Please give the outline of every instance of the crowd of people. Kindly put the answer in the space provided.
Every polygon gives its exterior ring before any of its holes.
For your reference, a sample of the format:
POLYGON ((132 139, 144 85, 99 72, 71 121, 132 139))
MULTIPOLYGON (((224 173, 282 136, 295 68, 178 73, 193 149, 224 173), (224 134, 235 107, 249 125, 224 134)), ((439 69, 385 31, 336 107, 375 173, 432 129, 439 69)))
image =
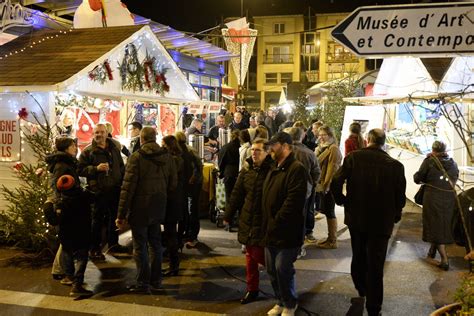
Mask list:
MULTIPOLYGON (((335 205, 344 205, 344 222, 349 228, 352 250, 351 275, 361 303, 365 305, 369 315, 380 315, 383 298, 383 270, 388 243, 395 223, 399 222, 405 202, 406 181, 403 165, 384 152, 385 134, 381 129, 370 130, 364 140, 360 123, 355 122, 350 125, 350 135, 344 144, 344 159, 333 129, 320 121, 314 121, 308 128, 290 116, 284 118, 281 112, 253 113, 236 112, 226 127, 224 115, 217 116, 216 123, 206 136, 206 142, 217 149, 219 175, 224 181, 226 198, 224 224, 238 223, 238 241, 245 246, 247 291, 240 303, 245 304, 256 301, 259 291, 259 265, 265 265, 277 302, 267 315, 293 315, 298 307, 294 265, 306 241, 322 249, 336 249, 338 228, 335 205), (317 213, 325 214, 328 230, 328 237, 317 241, 313 234, 317 213), (220 146, 218 129, 227 127, 231 130, 230 143, 220 146)), ((147 292, 161 289, 162 277, 178 275, 180 259, 179 248, 197 246, 199 231, 199 200, 202 183, 202 161, 186 143, 188 134, 202 134, 202 121, 195 119, 185 133, 181 132, 163 138, 161 145, 157 144, 156 131, 137 122, 131 124, 132 139, 128 150, 130 155, 125 165, 121 155, 121 145, 108 136, 106 125, 95 125, 93 143, 84 149, 76 161, 77 147, 72 139, 65 137, 56 139, 56 152, 47 158, 55 194, 51 200, 59 217, 59 237, 61 244, 53 268, 53 274, 63 276, 60 283, 72 285, 72 295, 93 294, 82 286, 87 260, 104 260, 103 247, 115 252, 127 251, 118 242, 118 233, 130 228, 133 240, 133 254, 137 269, 136 282, 128 289, 133 292, 147 292), (169 257, 169 268, 164 274, 161 267, 164 246, 169 257), (82 189, 79 177, 85 177, 88 186, 82 189)), ((454 209, 453 187, 458 175, 456 163, 446 155, 446 144, 436 141, 432 152, 414 176, 414 181, 426 185, 423 203, 423 240, 432 243, 428 255, 434 258, 437 250, 441 257, 440 269, 449 270, 445 245, 453 242, 449 227, 448 209, 454 209)))

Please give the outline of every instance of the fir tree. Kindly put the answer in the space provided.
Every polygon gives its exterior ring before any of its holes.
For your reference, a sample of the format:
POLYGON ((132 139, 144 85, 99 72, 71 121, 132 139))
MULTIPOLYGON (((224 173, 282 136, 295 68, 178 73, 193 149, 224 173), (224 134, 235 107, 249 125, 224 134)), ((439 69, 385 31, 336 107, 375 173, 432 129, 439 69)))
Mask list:
POLYGON ((30 164, 19 162, 14 166, 15 176, 18 180, 18 187, 10 189, 3 185, 0 189, 0 193, 7 202, 7 208, 0 211, 0 236, 6 244, 14 245, 25 250, 37 253, 45 249, 51 249, 55 239, 55 230, 45 220, 42 209, 43 204, 52 193, 49 176, 46 167, 45 158, 53 149, 53 132, 42 106, 35 100, 41 108, 41 120, 35 112, 28 113, 24 107, 19 113, 19 117, 21 124, 21 138, 33 151, 37 162, 30 164), (33 121, 27 120, 29 113, 33 117, 33 121))

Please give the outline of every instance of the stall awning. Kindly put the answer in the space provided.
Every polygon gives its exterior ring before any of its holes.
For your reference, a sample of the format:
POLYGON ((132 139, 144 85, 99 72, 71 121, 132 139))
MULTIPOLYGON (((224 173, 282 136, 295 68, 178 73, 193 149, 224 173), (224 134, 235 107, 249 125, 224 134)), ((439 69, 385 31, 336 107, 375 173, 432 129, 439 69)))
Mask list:
MULTIPOLYGON (((316 84, 309 88, 306 92, 308 95, 312 95, 319 94, 325 92, 332 83, 335 83, 343 81, 348 79, 348 77, 345 78, 337 79, 323 82, 316 84)), ((368 84, 373 84, 375 81, 377 77, 379 71, 377 70, 373 70, 360 74, 358 74, 354 75, 353 80, 359 82, 359 85, 368 84)))

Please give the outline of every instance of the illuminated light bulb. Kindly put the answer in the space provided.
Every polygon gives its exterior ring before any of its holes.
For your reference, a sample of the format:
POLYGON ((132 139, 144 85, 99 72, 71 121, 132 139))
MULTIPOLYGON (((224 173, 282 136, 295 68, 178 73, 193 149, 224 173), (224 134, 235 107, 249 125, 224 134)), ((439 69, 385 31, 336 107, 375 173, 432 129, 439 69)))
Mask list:
POLYGON ((443 178, 443 176, 440 176, 441 181, 443 178))
POLYGON ((473 209, 473 207, 471 205, 469 208, 469 211, 472 211, 473 209))

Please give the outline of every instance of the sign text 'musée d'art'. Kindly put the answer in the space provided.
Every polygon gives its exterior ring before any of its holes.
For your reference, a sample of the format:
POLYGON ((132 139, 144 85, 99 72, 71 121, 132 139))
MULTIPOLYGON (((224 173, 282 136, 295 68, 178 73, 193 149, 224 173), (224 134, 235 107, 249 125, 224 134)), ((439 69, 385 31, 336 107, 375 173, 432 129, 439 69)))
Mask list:
POLYGON ((416 55, 438 55, 449 56, 470 55, 474 54, 474 3, 453 3, 414 5, 384 6, 360 7, 333 29, 332 37, 359 56, 416 55))
POLYGON ((5 118, 1 117, 0 120, 0 161, 16 161, 20 159, 21 142, 20 135, 20 128, 18 120, 16 119, 5 118))

